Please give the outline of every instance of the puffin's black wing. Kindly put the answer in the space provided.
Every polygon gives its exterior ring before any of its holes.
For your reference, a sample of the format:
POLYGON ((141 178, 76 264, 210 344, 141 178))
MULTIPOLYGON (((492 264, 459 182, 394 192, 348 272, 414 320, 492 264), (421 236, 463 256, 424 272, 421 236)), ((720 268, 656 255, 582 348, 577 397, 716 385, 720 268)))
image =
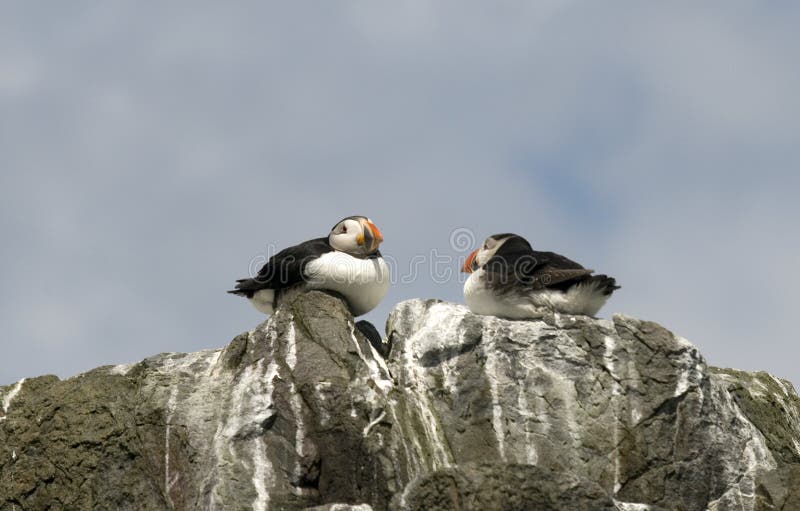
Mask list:
POLYGON ((526 277, 535 289, 552 288, 565 289, 577 282, 584 280, 593 273, 593 270, 585 268, 580 264, 554 252, 545 252, 533 251, 533 257, 539 262, 526 277))
POLYGON ((256 291, 263 289, 279 289, 288 287, 303 281, 305 266, 311 261, 328 252, 334 251, 326 238, 317 238, 282 250, 271 257, 254 278, 239 279, 234 289, 227 292, 251 298, 256 291))
POLYGON ((555 269, 568 270, 585 269, 582 265, 559 254, 552 252, 532 251, 532 255, 538 262, 538 266, 545 269, 545 267, 555 269))
POLYGON ((615 290, 620 289, 613 277, 599 274, 593 275, 593 270, 585 268, 579 264, 559 254, 551 252, 535 252, 533 256, 541 262, 534 270, 532 276, 534 289, 558 289, 565 291, 577 283, 593 283, 604 295, 611 295, 615 290))
POLYGON ((529 245, 520 243, 502 247, 502 255, 495 255, 486 264, 487 278, 495 289, 503 289, 521 285, 535 289, 553 288, 562 289, 586 278, 594 272, 559 254, 551 252, 541 252, 530 249, 529 245))

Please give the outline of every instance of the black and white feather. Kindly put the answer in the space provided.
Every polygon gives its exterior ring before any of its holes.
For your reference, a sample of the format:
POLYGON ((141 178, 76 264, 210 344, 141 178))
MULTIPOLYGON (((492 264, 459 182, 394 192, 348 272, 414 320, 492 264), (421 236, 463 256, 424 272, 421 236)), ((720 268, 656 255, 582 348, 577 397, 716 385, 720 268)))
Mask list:
POLYGON ((556 253, 533 250, 528 241, 518 235, 506 233, 493 235, 486 239, 483 245, 469 255, 461 271, 471 273, 464 286, 465 301, 470 310, 478 314, 517 319, 539 318, 548 311, 594 316, 606 302, 613 292, 619 288, 614 278, 603 275, 593 275, 594 271, 556 253))
POLYGON ((377 247, 384 240, 379 230, 368 218, 361 216, 351 216, 340 221, 332 229, 328 237, 313 239, 285 249, 272 256, 255 277, 237 280, 236 288, 227 292, 248 298, 257 310, 270 315, 282 300, 311 289, 322 289, 336 292, 346 299, 352 313, 357 316, 364 314, 375 308, 389 289, 389 270, 377 247))

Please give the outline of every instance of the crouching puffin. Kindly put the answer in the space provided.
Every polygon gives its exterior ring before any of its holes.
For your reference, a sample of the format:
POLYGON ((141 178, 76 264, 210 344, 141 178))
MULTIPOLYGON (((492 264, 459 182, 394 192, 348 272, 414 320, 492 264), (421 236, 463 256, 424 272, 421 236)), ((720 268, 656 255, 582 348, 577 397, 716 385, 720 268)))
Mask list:
POLYGON ((489 236, 480 248, 470 253, 461 270, 470 274, 464 286, 465 303, 473 313, 491 315, 512 319, 524 319, 541 318, 548 310, 575 315, 595 315, 615 290, 620 288, 614 278, 603 275, 592 275, 593 271, 557 253, 534 251, 527 240, 515 234, 506 233, 489 236))
POLYGON ((365 314, 377 306, 387 291, 390 283, 388 267, 378 250, 378 246, 383 240, 381 233, 369 219, 363 216, 350 216, 337 223, 326 237, 313 239, 285 249, 272 256, 255 277, 237 280, 235 288, 230 293, 248 298, 257 310, 270 315, 282 299, 313 289, 331 290, 338 293, 345 298, 353 315, 357 316, 365 314))

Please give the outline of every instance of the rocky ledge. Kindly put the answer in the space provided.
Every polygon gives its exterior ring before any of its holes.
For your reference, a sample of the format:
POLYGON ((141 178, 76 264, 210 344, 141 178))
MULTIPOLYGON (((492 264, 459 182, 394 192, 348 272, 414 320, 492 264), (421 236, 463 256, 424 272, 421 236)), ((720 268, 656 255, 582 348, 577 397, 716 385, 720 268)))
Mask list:
POLYGON ((383 345, 366 340, 339 298, 312 291, 297 298, 251 332, 241 334, 223 349, 187 354, 165 353, 131 365, 98 368, 67 380, 45 375, 0 388, 0 511, 80 509, 139 510, 201 509, 310 510, 655 510, 800 509, 800 400, 791 385, 766 373, 751 373, 708 367, 695 347, 657 324, 617 315, 611 320, 553 315, 540 321, 509 321, 473 315, 462 306, 433 300, 412 300, 398 304, 390 315, 383 345))

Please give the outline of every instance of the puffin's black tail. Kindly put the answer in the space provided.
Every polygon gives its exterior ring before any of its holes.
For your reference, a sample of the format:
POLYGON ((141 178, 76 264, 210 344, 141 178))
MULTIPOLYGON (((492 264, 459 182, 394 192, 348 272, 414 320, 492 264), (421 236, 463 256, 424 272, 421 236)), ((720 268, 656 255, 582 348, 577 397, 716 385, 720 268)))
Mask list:
POLYGON ((594 284, 597 288, 597 289, 603 293, 603 295, 609 296, 616 290, 622 288, 616 284, 615 278, 606 275, 600 274, 598 275, 593 275, 589 276, 585 282, 594 284))
POLYGON ((254 296, 255 290, 248 289, 248 283, 253 281, 253 279, 238 279, 236 287, 232 290, 228 290, 227 293, 233 294, 239 296, 247 297, 249 299, 254 296))

